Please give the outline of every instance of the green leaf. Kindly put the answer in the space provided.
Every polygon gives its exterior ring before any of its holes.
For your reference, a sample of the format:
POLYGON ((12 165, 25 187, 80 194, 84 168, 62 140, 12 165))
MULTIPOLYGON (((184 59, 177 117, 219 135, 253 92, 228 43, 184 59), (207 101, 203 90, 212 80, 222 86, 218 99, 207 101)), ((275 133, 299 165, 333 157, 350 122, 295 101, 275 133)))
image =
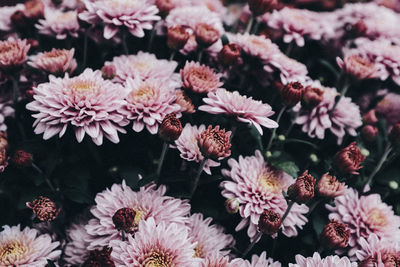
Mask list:
POLYGON ((297 165, 292 161, 272 161, 271 164, 273 166, 276 168, 281 170, 294 177, 298 177, 298 172, 300 171, 297 165))
POLYGON ((319 236, 321 233, 326 223, 325 219, 319 214, 318 213, 314 213, 314 215, 312 217, 312 222, 314 230, 317 236, 319 236))
POLYGON ((92 201, 92 197, 87 194, 88 193, 83 192, 78 189, 72 188, 73 189, 68 189, 64 191, 64 195, 69 199, 74 202, 81 204, 90 204, 92 201))
POLYGON ((225 34, 221 36, 221 40, 223 45, 225 45, 229 43, 229 39, 228 38, 225 34))

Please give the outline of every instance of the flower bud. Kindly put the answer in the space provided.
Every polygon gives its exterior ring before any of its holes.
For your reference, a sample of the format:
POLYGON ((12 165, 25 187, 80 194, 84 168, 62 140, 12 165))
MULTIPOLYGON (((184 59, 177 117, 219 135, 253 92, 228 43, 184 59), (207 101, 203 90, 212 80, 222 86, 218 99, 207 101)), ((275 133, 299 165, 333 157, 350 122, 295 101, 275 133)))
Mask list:
POLYGON ((345 56, 344 60, 337 58, 337 63, 342 70, 343 70, 349 75, 359 80, 361 80, 371 78, 375 71, 375 66, 372 62, 365 58, 363 58, 357 55, 351 55, 346 57, 345 56))
POLYGON ((250 9, 254 16, 258 16, 270 11, 272 11, 277 5, 277 0, 248 0, 248 4, 250 9))
POLYGON ((378 122, 378 120, 376 116, 376 111, 373 109, 371 110, 365 114, 364 114, 362 118, 364 123, 366 124, 370 124, 372 125, 378 122))
POLYGON ((42 196, 40 196, 40 197, 32 202, 27 202, 26 205, 28 208, 32 209, 33 212, 40 221, 47 221, 45 222, 53 221, 58 215, 60 211, 60 209, 56 207, 56 205, 53 201, 46 197, 42 196))
POLYGON ((116 69, 114 65, 110 64, 111 65, 104 65, 101 70, 103 79, 107 79, 110 80, 114 78, 116 73, 116 69))
POLYGON ((280 228, 282 223, 282 219, 280 214, 275 212, 271 210, 264 210, 264 211, 260 216, 258 224, 258 227, 259 231, 263 233, 263 234, 272 235, 278 232, 280 228))
POLYGON ((281 90, 281 96, 283 101, 286 105, 293 106, 295 105, 302 99, 304 91, 304 88, 302 84, 298 82, 291 82, 284 86, 281 90))
POLYGON ((19 10, 17 10, 12 14, 10 18, 12 23, 17 29, 21 29, 21 30, 27 27, 28 23, 29 25, 28 19, 25 15, 23 11, 19 10))
POLYGON ((366 125, 362 128, 361 132, 362 136, 366 141, 371 142, 375 141, 378 135, 378 128, 374 126, 370 125, 366 125))
POLYGON ((394 125, 390 132, 389 137, 390 140, 394 146, 400 146, 400 123, 394 125))
POLYGON ((335 176, 329 175, 329 173, 325 173, 318 182, 317 187, 317 191, 320 196, 325 197, 337 197, 341 195, 345 194, 346 191, 348 187, 345 184, 338 181, 335 176))
POLYGON ((354 24, 351 28, 351 33, 356 36, 364 36, 366 34, 367 28, 366 24, 361 20, 358 21, 358 22, 354 24))
POLYGON ((185 27, 181 25, 177 25, 179 26, 170 27, 168 28, 167 39, 167 44, 170 49, 175 50, 179 50, 183 48, 189 39, 190 36, 185 27))
POLYGON ((16 166, 21 168, 28 167, 32 165, 33 158, 32 154, 29 153, 24 150, 17 150, 14 154, 12 158, 12 163, 16 166))
POLYGON ((112 220, 116 229, 128 233, 132 232, 134 225, 136 213, 134 209, 128 208, 122 208, 118 210, 117 210, 114 215, 113 214, 112 220))
POLYGON ((159 128, 159 135, 164 141, 168 142, 172 142, 178 139, 181 134, 183 129, 180 121, 176 116, 175 114, 168 114, 164 119, 161 124, 159 128))
POLYGON ((219 52, 218 57, 220 63, 224 66, 230 66, 235 65, 240 57, 241 53, 241 48, 237 44, 231 43, 223 46, 222 50, 219 52))
POLYGON ((218 125, 215 129, 210 126, 200 134, 200 138, 198 141, 200 150, 205 158, 209 158, 214 160, 218 160, 222 159, 231 155, 231 149, 230 151, 231 145, 230 140, 231 132, 225 132, 225 129, 220 130, 218 125))
POLYGON ((25 3, 25 16, 33 20, 37 20, 43 17, 44 15, 44 11, 45 7, 42 1, 43 0, 30 0, 26 2, 25 3))
POLYGON ((90 251, 88 259, 86 260, 82 266, 83 267, 115 267, 115 265, 111 257, 112 248, 106 247, 105 247, 101 250, 96 250, 90 251))
POLYGON ((220 37, 220 34, 217 29, 216 29, 210 25, 205 23, 201 23, 196 26, 195 32, 196 42, 201 46, 206 48, 217 42, 220 37))
POLYGON ((324 92, 322 89, 315 87, 307 86, 304 91, 303 97, 302 100, 302 105, 306 107, 307 108, 311 109, 317 106, 323 100, 323 96, 324 92))
POLYGON ((294 183, 288 187, 287 193, 289 197, 289 198, 298 203, 304 203, 310 200, 314 197, 314 189, 316 181, 309 173, 308 175, 308 170, 306 170, 301 176, 296 179, 295 183, 294 183))
POLYGON ((225 202, 225 207, 226 211, 230 214, 236 214, 238 212, 240 203, 239 202, 237 199, 227 199, 225 202))
POLYGON ((172 0, 156 0, 155 3, 155 4, 157 7, 161 16, 166 17, 169 13, 171 10, 175 8, 175 5, 172 0))
POLYGON ((335 220, 332 220, 324 227, 320 237, 321 244, 325 247, 331 250, 333 250, 347 247, 349 239, 350 233, 350 231, 345 224, 339 222, 335 220))
POLYGON ((365 156, 361 153, 360 149, 357 147, 355 141, 348 146, 340 151, 335 155, 334 162, 333 162, 337 169, 341 172, 347 174, 352 174, 356 175, 359 174, 357 171, 362 168, 361 163, 365 160, 365 156))

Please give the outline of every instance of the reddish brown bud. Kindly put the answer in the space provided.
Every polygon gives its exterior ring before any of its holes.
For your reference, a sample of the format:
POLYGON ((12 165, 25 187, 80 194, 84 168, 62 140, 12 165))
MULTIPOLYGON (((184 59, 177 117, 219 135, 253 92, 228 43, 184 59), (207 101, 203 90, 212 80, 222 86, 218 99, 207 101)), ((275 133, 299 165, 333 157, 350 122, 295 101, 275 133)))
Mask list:
POLYGON ((366 125, 362 128, 361 132, 362 136, 366 141, 371 142, 375 141, 378 135, 378 128, 374 126, 370 125, 366 125))
POLYGON ((58 215, 60 211, 60 209, 56 207, 56 205, 53 201, 46 197, 42 196, 40 196, 40 197, 32 202, 27 202, 26 205, 28 208, 32 209, 33 212, 40 221, 44 221, 48 222, 54 220, 58 215))
POLYGON ((42 1, 43 0, 30 0, 26 2, 25 3, 25 13, 26 17, 31 18, 29 19, 37 20, 43 17, 44 15, 44 9, 45 7, 42 1))
POLYGON ((400 123, 394 125, 390 132, 389 137, 393 145, 398 146, 400 146, 400 123))
POLYGON ((209 158, 216 160, 224 158, 230 156, 231 152, 231 145, 230 140, 231 132, 225 132, 225 129, 220 130, 218 125, 215 129, 210 126, 200 134, 200 138, 198 141, 200 149, 204 157, 209 158))
POLYGON ((321 234, 320 239, 322 245, 327 248, 333 250, 347 247, 349 239, 350 233, 350 231, 345 224, 339 222, 334 220, 331 220, 324 228, 321 234))
POLYGON ((367 28, 366 24, 361 20, 359 21, 353 25, 351 29, 351 33, 355 35, 356 36, 364 36, 366 34, 367 28))
POLYGON ((204 47, 208 47, 217 42, 220 37, 220 35, 219 31, 212 26, 208 24, 204 23, 201 23, 196 26, 195 33, 196 41, 200 46, 204 47))
POLYGON ((306 170, 301 176, 296 179, 295 183, 294 183, 288 187, 287 193, 289 197, 289 198, 298 203, 304 203, 310 200, 314 197, 314 189, 316 181, 309 173, 308 175, 308 170, 306 170))
POLYGON ((84 267, 115 267, 115 265, 111 257, 112 248, 105 247, 101 250, 96 250, 90 251, 89 256, 85 263, 81 266, 84 267))
POLYGON ((230 214, 236 214, 238 212, 239 208, 239 204, 240 204, 238 200, 236 199, 227 199, 225 202, 225 207, 226 211, 230 214))
POLYGON ((181 134, 183 129, 180 121, 176 116, 175 114, 168 114, 164 119, 160 125, 158 134, 164 141, 168 142, 172 142, 178 139, 181 134))
POLYGON ((235 65, 240 57, 241 53, 241 48, 237 44, 231 43, 223 46, 222 50, 219 52, 218 57, 219 61, 222 65, 227 66, 235 65))
POLYGON ((325 173, 318 182, 317 187, 317 191, 320 196, 325 197, 336 197, 345 194, 347 187, 345 184, 338 181, 335 176, 329 175, 329 173, 325 173))
POLYGON ((316 87, 308 86, 307 86, 304 91, 304 92, 302 100, 302 105, 306 107, 311 109, 317 106, 323 99, 324 91, 321 89, 316 87))
POLYGON ((263 234, 272 235, 278 232, 280 228, 282 223, 282 220, 281 215, 271 210, 264 210, 264 211, 260 216, 258 224, 258 227, 259 231, 263 233, 263 234))
POLYGON ((365 124, 370 124, 372 125, 378 122, 378 120, 376 116, 376 111, 373 109, 371 110, 362 116, 364 117, 362 118, 365 124))
POLYGON ((248 0, 248 4, 250 9, 254 16, 258 16, 270 11, 272 11, 277 5, 277 0, 248 0))
POLYGON ((168 29, 167 40, 167 44, 170 49, 175 50, 179 50, 183 48, 189 39, 190 36, 185 27, 181 25, 177 25, 179 26, 169 27, 168 29))
POLYGON ((116 69, 115 66, 111 64, 112 65, 104 65, 101 70, 102 74, 102 76, 104 79, 108 79, 110 80, 114 78, 116 73, 116 69))
POLYGON ((298 82, 291 82, 284 86, 281 91, 281 96, 284 103, 291 106, 295 105, 302 99, 304 91, 304 88, 302 84, 298 82))
POLYGON ((156 0, 155 3, 155 4, 159 10, 159 12, 163 17, 167 16, 170 11, 175 8, 175 5, 172 0, 156 0))
POLYGON ((23 11, 19 10, 17 10, 12 14, 10 19, 11 19, 12 24, 18 29, 22 29, 28 26, 28 22, 29 24, 28 19, 25 15, 23 11))
POLYGON ((32 165, 32 161, 33 159, 32 154, 29 153, 24 150, 17 150, 14 154, 12 158, 12 162, 15 166, 23 168, 24 167, 28 167, 32 165))
POLYGON ((334 160, 334 164, 340 172, 347 174, 359 174, 357 171, 362 168, 361 163, 365 160, 365 156, 361 153, 360 149, 357 147, 355 141, 348 146, 340 151, 336 154, 334 160))
POLYGON ((30 38, 28 39, 27 40, 27 45, 28 43, 31 47, 31 49, 37 48, 39 47, 39 43, 36 39, 30 38))
POLYGON ((134 210, 130 208, 122 208, 118 210, 117 210, 114 215, 113 214, 112 220, 116 229, 122 231, 122 230, 128 233, 132 232, 133 230, 135 219, 136 214, 135 210, 134 210))

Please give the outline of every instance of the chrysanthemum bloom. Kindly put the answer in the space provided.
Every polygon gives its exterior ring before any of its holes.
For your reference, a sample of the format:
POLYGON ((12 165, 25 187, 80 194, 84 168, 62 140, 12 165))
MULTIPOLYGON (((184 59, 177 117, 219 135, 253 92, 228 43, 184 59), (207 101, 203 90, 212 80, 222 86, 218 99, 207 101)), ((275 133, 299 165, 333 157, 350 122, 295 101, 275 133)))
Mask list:
POLYGON ((161 221, 169 225, 173 223, 184 224, 188 221, 186 216, 190 213, 190 206, 186 200, 182 200, 171 197, 165 196, 166 186, 160 186, 157 190, 154 184, 147 187, 142 187, 139 192, 135 192, 123 182, 121 186, 114 184, 111 188, 97 194, 95 199, 96 205, 90 210, 95 218, 90 220, 85 228, 90 237, 87 240, 90 244, 87 249, 98 249, 109 245, 110 240, 121 239, 120 231, 114 226, 113 217, 118 210, 122 208, 129 208, 135 210, 135 219, 130 232, 135 234, 140 227, 139 222, 152 217, 158 225, 161 221))
POLYGON ((123 55, 116 57, 115 56, 111 62, 105 62, 106 66, 110 65, 114 65, 116 70, 115 75, 114 81, 118 82, 123 83, 130 77, 134 79, 138 77, 143 80, 150 79, 155 79, 162 80, 165 82, 171 82, 171 80, 177 83, 178 88, 180 84, 179 74, 174 75, 174 72, 178 64, 174 61, 170 61, 163 59, 157 59, 155 55, 145 52, 139 51, 137 55, 123 55))
MULTIPOLYGON (((221 182, 222 194, 226 199, 237 199, 240 204, 239 210, 242 220, 236 228, 236 232, 248 226, 249 226, 247 233, 252 240, 257 235, 257 231, 259 219, 264 210, 271 210, 283 215, 287 208, 287 202, 281 191, 287 191, 287 188, 295 181, 292 177, 282 171, 275 169, 266 163, 260 151, 256 151, 255 156, 245 157, 240 156, 238 161, 231 159, 227 160, 231 170, 226 169, 222 170, 222 174, 231 180, 221 182)), ((301 228, 307 222, 307 218, 304 216, 309 210, 306 205, 299 205, 295 203, 284 221, 282 225, 282 233, 289 237, 297 235, 297 231, 296 226, 301 228)))
POLYGON ((104 267, 114 267, 116 266, 114 262, 111 257, 112 248, 106 247, 102 249, 90 251, 89 257, 86 261, 82 266, 83 267, 95 267, 99 266, 104 267))
POLYGON ((75 265, 79 266, 85 262, 89 255, 89 251, 87 249, 89 242, 86 241, 89 237, 85 229, 85 225, 88 221, 83 220, 73 224, 67 228, 66 233, 67 238, 67 242, 64 248, 64 252, 63 259, 67 264, 75 265))
POLYGON ((91 137, 94 143, 101 145, 103 141, 103 136, 115 143, 119 143, 118 132, 126 133, 122 127, 126 126, 129 122, 121 113, 122 108, 126 103, 124 99, 126 94, 122 86, 103 79, 100 71, 94 71, 90 69, 86 69, 83 73, 76 77, 70 78, 67 73, 64 78, 49 77, 50 81, 47 83, 43 83, 34 89, 35 93, 34 98, 35 100, 27 105, 27 109, 36 112, 33 116, 36 120, 34 124, 36 134, 44 133, 43 138, 46 140, 57 134, 61 137, 65 134, 67 128, 70 124, 74 130, 78 142, 82 141, 86 133, 91 137))
POLYGON ((396 240, 400 240, 400 217, 395 215, 391 206, 389 206, 382 201, 379 194, 372 194, 359 197, 357 191, 349 189, 345 195, 335 198, 334 202, 334 206, 326 205, 326 208, 331 212, 329 215, 329 219, 333 219, 346 224, 350 231, 349 244, 350 250, 347 252, 349 256, 354 256, 356 250, 360 249, 360 245, 361 237, 366 238, 372 234, 376 234, 379 239, 396 240))
POLYGON ((282 266, 280 262, 276 261, 275 261, 271 258, 267 258, 267 255, 265 251, 261 253, 260 256, 254 254, 251 258, 251 264, 248 266, 255 267, 276 267, 280 267, 282 266))
POLYGON ((122 112, 126 115, 129 120, 133 120, 133 130, 137 132, 142 131, 145 126, 151 134, 156 134, 158 130, 159 126, 166 115, 180 111, 180 106, 175 103, 176 95, 173 88, 166 84, 162 80, 150 79, 143 81, 138 77, 134 79, 128 78, 126 82, 126 88, 129 92, 126 98, 126 104, 124 107, 122 112))
POLYGON ((274 114, 274 112, 269 104, 265 104, 260 101, 255 100, 250 97, 240 95, 237 91, 233 92, 230 92, 224 89, 218 89, 217 91, 208 93, 207 98, 203 98, 203 100, 206 104, 199 107, 200 110, 213 114, 223 114, 235 117, 237 121, 253 125, 259 132, 262 136, 263 132, 261 126, 268 128, 277 128, 278 124, 274 121, 268 118, 274 114))
POLYGON ((51 237, 47 234, 39 235, 37 230, 26 227, 21 232, 20 225, 11 227, 7 225, 5 225, 2 232, 0 232, 0 266, 18 266, 29 267, 27 266, 38 267, 45 266, 47 263, 47 259, 52 260, 56 260, 61 254, 61 250, 55 250, 61 244, 58 242, 52 242, 51 237))
POLYGON ((400 94, 390 93, 388 93, 377 105, 375 111, 376 109, 376 113, 384 117, 389 125, 393 125, 399 123, 400 123, 400 116, 397 114, 400 114, 400 94))
POLYGON ((324 91, 321 89, 317 87, 309 86, 307 86, 304 91, 303 97, 301 102, 304 107, 312 109, 318 105, 320 104, 323 99, 323 97, 324 91))
POLYGON ((195 36, 197 44, 204 48, 208 47, 215 43, 220 37, 220 34, 218 30, 213 27, 213 26, 206 23, 201 23, 197 25, 196 24, 195 32, 195 36))
POLYGON ((362 168, 361 163, 365 160, 366 156, 362 155, 361 151, 357 146, 355 142, 352 142, 350 145, 338 152, 335 156, 334 160, 334 164, 342 173, 349 174, 357 175, 358 173, 359 175, 358 170, 362 168))
POLYGON ((345 267, 356 267, 359 265, 355 262, 351 262, 349 258, 345 257, 340 257, 336 255, 334 256, 328 256, 325 258, 321 258, 320 254, 318 252, 314 252, 313 256, 305 258, 305 257, 299 254, 295 256, 296 263, 294 264, 289 264, 289 267, 338 267, 336 266, 345 267))
POLYGON ((30 0, 25 2, 25 8, 24 13, 26 17, 31 19, 33 20, 37 20, 43 17, 44 16, 44 12, 45 6, 42 0, 30 0))
POLYGON ((330 173, 325 173, 318 182, 317 187, 317 191, 319 196, 326 197, 330 197, 332 198, 340 196, 345 194, 348 188, 343 181, 342 183, 338 181, 336 177, 329 174, 330 173))
POLYGON ((312 109, 305 109, 300 106, 296 106, 294 110, 300 110, 300 114, 295 123, 302 125, 302 131, 308 133, 308 136, 312 138, 325 139, 325 132, 328 128, 338 138, 337 143, 341 144, 344 137, 347 133, 353 136, 357 135, 356 129, 362 125, 361 117, 359 107, 352 102, 351 98, 347 97, 342 97, 333 112, 331 112, 335 104, 335 98, 338 94, 336 90, 332 88, 323 88, 323 100, 316 106, 312 109))
POLYGON ((307 170, 300 176, 299 176, 293 184, 289 186, 287 193, 289 197, 289 198, 298 203, 304 203, 312 199, 314 196, 315 185, 316 181, 312 175, 308 174, 308 170, 307 170))
POLYGON ((248 4, 250 9, 254 16, 258 16, 270 11, 271 11, 275 8, 277 4, 277 0, 248 0, 248 4))
POLYGON ((84 3, 87 10, 79 14, 79 18, 93 24, 105 23, 104 34, 104 38, 109 39, 114 37, 122 27, 127 29, 131 34, 137 37, 142 38, 145 34, 144 30, 152 30, 154 22, 160 20, 160 17, 157 15, 158 11, 157 7, 149 1, 145 0, 132 1, 130 0, 103 0, 97 1, 83 0, 84 3))
POLYGON ((174 50, 178 50, 183 48, 187 42, 190 36, 186 29, 186 28, 181 25, 177 25, 179 26, 168 27, 167 40, 167 44, 169 48, 174 50))
POLYGON ((1 100, 0 101, 0 132, 2 132, 7 130, 7 126, 5 122, 5 119, 8 117, 13 117, 15 113, 14 110, 14 108, 12 106, 12 101, 6 100, 7 99, 3 99, 1 100))
POLYGON ((329 249, 342 249, 346 247, 347 247, 349 239, 350 231, 345 224, 339 222, 335 220, 332 220, 324 227, 320 236, 320 241, 323 246, 329 249))
MULTIPOLYGON (((200 135, 205 129, 205 125, 193 126, 188 123, 184 127, 180 137, 175 142, 174 148, 176 147, 180 152, 180 157, 188 161, 193 161, 199 163, 203 161, 204 157, 201 152, 199 145, 200 135)), ((212 174, 211 173, 210 167, 216 167, 220 165, 220 163, 212 160, 211 159, 207 159, 206 163, 203 170, 208 174, 212 174)))
POLYGON ((35 26, 40 31, 38 32, 45 35, 54 36, 58 39, 62 40, 67 38, 67 36, 71 36, 76 38, 78 37, 78 33, 80 26, 78 22, 77 11, 69 11, 63 12, 57 9, 45 8, 45 14, 44 19, 40 19, 35 26))
POLYGON ((183 113, 187 113, 191 114, 195 112, 195 108, 192 102, 192 101, 187 95, 184 90, 176 90, 176 99, 175 103, 177 103, 181 108, 179 112, 183 113))
POLYGON ((355 78, 356 79, 361 80, 370 78, 375 72, 375 64, 374 64, 367 59, 361 57, 357 55, 349 55, 344 58, 344 60, 343 60, 338 57, 336 59, 337 63, 341 69, 349 75, 355 78))
POLYGON ((11 160, 14 165, 21 168, 28 167, 32 165, 33 158, 32 154, 24 150, 20 149, 20 150, 15 151, 13 156, 11 160))
POLYGON ((0 31, 8 32, 8 31, 12 30, 13 26, 11 20, 11 16, 17 11, 21 11, 24 9, 24 5, 22 4, 16 4, 18 5, 10 6, 6 6, 0 7, 0 31))
POLYGON ((29 57, 28 65, 34 68, 45 71, 51 74, 60 75, 65 73, 69 73, 69 74, 73 73, 77 66, 77 63, 74 57, 75 48, 70 49, 72 50, 61 49, 57 49, 53 48, 50 52, 45 52, 29 57))
POLYGON ((278 232, 280 228, 282 223, 282 219, 280 214, 271 210, 265 210, 261 215, 258 223, 258 227, 259 231, 263 233, 263 234, 272 235, 278 232))
POLYGON ((308 71, 306 65, 294 59, 289 57, 282 53, 276 53, 270 61, 263 67, 266 72, 270 72, 276 68, 280 73, 280 77, 281 81, 285 84, 291 81, 304 81, 308 79, 307 77, 308 71))
POLYGON ((4 41, 0 41, 0 69, 3 71, 10 71, 21 66, 25 63, 30 46, 25 39, 23 40, 10 38, 4 41))
POLYGON ((170 114, 166 115, 161 124, 159 128, 158 134, 164 141, 168 142, 172 142, 177 140, 181 134, 183 129, 180 121, 176 116, 175 114, 170 114))
POLYGON ((220 88, 224 84, 220 80, 222 74, 218 74, 213 70, 209 67, 205 65, 202 65, 198 62, 186 62, 184 68, 180 70, 182 81, 182 85, 185 89, 190 90, 196 93, 206 93, 213 92, 220 88))
POLYGON ((211 125, 201 133, 199 141, 198 142, 200 150, 204 157, 209 158, 215 160, 222 160, 222 159, 230 156, 231 152, 231 145, 230 141, 231 131, 225 132, 225 129, 220 129, 219 126, 214 127, 214 129, 211 125))
POLYGON ((241 49, 238 45, 233 43, 229 43, 229 44, 224 45, 222 49, 218 54, 218 57, 219 63, 227 67, 230 66, 234 65, 238 62, 241 55, 241 49))
POLYGON ((113 249, 111 255, 117 267, 130 266, 196 266, 202 261, 198 258, 194 257, 196 243, 192 243, 186 227, 180 224, 170 223, 163 221, 157 224, 153 217, 139 222, 139 231, 137 231, 134 238, 129 235, 127 242, 117 240, 113 240, 109 243, 113 249))
POLYGON ((297 104, 302 99, 304 91, 304 88, 302 84, 298 82, 290 82, 283 87, 280 92, 281 93, 281 97, 284 103, 287 105, 293 106, 297 104))
POLYGON ((51 221, 55 219, 58 215, 60 211, 60 208, 57 208, 55 203, 53 201, 46 197, 41 196, 37 199, 36 199, 32 202, 27 202, 26 205, 28 208, 32 209, 33 212, 39 220, 44 221, 51 221))
POLYGON ((360 250, 356 251, 356 256, 360 263, 359 267, 380 266, 388 267, 395 266, 400 262, 400 242, 384 239, 379 239, 377 235, 372 234, 367 237, 361 237, 359 242, 360 246, 360 250), (367 263, 373 263, 369 265, 367 263), (391 261, 395 260, 395 262, 391 261))

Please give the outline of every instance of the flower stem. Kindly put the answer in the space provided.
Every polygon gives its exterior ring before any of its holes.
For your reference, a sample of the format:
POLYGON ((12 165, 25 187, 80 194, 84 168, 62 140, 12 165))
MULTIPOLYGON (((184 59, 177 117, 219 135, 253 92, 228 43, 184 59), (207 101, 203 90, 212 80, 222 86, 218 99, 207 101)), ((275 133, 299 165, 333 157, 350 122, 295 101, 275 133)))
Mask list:
POLYGON ((293 119, 292 117, 291 123, 287 130, 285 134, 285 137, 289 137, 288 136, 293 128, 297 119, 298 118, 300 114, 300 110, 296 112, 295 113, 293 119))
POLYGON ((242 258, 243 258, 249 253, 260 238, 261 237, 263 233, 262 232, 258 232, 254 238, 254 239, 249 245, 244 252, 243 251, 242 258))
POLYGON ((124 230, 121 230, 121 235, 122 241, 126 241, 126 234, 124 230))
POLYGON ((370 185, 374 177, 379 171, 382 167, 384 163, 388 157, 391 151, 392 151, 392 146, 391 148, 390 143, 388 143, 385 148, 384 152, 380 160, 375 167, 375 168, 369 176, 363 188, 363 191, 365 191, 367 186, 370 185))
POLYGON ((284 221, 288 215, 295 202, 291 200, 289 200, 288 203, 288 205, 286 210, 283 216, 282 217, 282 225, 284 221))
POLYGON ((127 34, 124 30, 122 33, 122 42, 124 53, 125 54, 127 54, 125 55, 129 54, 129 50, 127 44, 126 37, 127 39, 127 34))
POLYGON ((199 168, 194 179, 194 181, 190 194, 190 199, 192 198, 197 188, 201 174, 207 161, 207 158, 204 158, 200 164, 199 168))
POLYGON ((13 106, 15 110, 17 110, 17 106, 19 94, 19 85, 18 87, 19 79, 19 75, 13 75, 12 78, 13 94, 13 106))
POLYGON ((150 36, 147 49, 149 51, 151 50, 153 41, 154 41, 155 34, 156 32, 154 28, 153 27, 150 33, 150 36))
MULTIPOLYGON (((350 84, 346 76, 343 86, 340 92, 340 96, 337 98, 336 99, 335 103, 330 113, 332 115, 341 99, 345 96, 350 86, 350 84)), ((339 78, 339 82, 340 82, 342 75, 342 73, 339 78)))
POLYGON ((88 31, 86 31, 84 35, 84 39, 83 56, 83 68, 86 68, 87 62, 87 58, 88 42, 88 31))
POLYGON ((248 23, 246 28, 245 33, 250 33, 254 20, 254 18, 252 15, 248 23))
POLYGON ((54 187, 49 179, 47 175, 45 175, 43 171, 34 163, 32 161, 32 165, 31 165, 38 173, 44 177, 46 183, 49 187, 54 193, 57 193, 56 189, 54 187))
MULTIPOLYGON (((277 128, 274 128, 273 130, 267 146, 266 150, 269 151, 272 145, 273 140, 275 137, 277 128)), ((279 125, 279 122, 284 111, 285 111, 286 107, 286 105, 283 105, 283 106, 279 112, 277 119, 276 123, 277 122, 279 125)))
POLYGON ((158 162, 157 173, 157 177, 160 178, 160 176, 164 160, 165 160, 165 156, 167 152, 168 148, 168 144, 169 143, 165 142, 164 141, 161 154, 160 158, 158 162))
POLYGON ((169 60, 169 61, 173 61, 174 58, 176 54, 176 50, 173 50, 171 53, 169 60))
POLYGON ((201 65, 201 62, 203 54, 203 49, 200 49, 198 53, 198 61, 201 65))
POLYGON ((315 201, 310 205, 309 210, 307 213, 307 216, 311 214, 314 209, 322 202, 322 199, 321 198, 315 201))

